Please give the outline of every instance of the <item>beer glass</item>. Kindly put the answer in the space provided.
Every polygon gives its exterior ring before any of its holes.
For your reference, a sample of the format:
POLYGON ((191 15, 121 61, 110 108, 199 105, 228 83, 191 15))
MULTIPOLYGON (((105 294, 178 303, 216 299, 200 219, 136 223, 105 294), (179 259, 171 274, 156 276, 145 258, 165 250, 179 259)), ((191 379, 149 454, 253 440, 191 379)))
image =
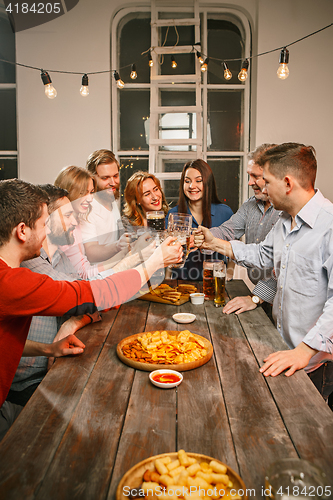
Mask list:
POLYGON ((213 262, 213 273, 215 290, 215 294, 214 303, 215 307, 220 307, 225 305, 225 289, 226 269, 226 265, 224 261, 213 262))
POLYGON ((164 231, 165 229, 165 215, 164 211, 148 211, 147 213, 146 211, 146 216, 148 228, 154 231, 164 231))
POLYGON ((265 495, 266 499, 278 500, 279 499, 285 500, 289 499, 296 500, 306 499, 321 500, 331 498, 331 487, 327 477, 323 471, 309 462, 298 458, 290 458, 281 460, 272 464, 266 474, 265 481, 265 495))
POLYGON ((183 257, 181 263, 169 267, 174 268, 183 268, 186 260, 190 251, 190 242, 192 222, 192 216, 187 214, 171 213, 168 220, 168 232, 170 236, 177 237, 177 241, 181 243, 183 250, 183 257))
POLYGON ((203 269, 203 292, 205 295, 205 299, 212 300, 215 298, 215 287, 213 271, 214 266, 214 262, 217 262, 212 257, 213 252, 205 250, 203 256, 204 254, 203 269))

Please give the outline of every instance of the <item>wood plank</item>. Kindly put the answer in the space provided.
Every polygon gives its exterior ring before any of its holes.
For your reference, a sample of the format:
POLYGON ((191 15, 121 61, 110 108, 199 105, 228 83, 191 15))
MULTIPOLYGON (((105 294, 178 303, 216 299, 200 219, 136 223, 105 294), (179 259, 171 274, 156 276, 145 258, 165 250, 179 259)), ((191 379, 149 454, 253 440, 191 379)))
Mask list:
MULTIPOLYGON (((282 374, 276 377, 270 377, 264 378, 272 393, 290 435, 300 457, 321 467, 332 480, 333 446, 333 440, 327 437, 333 435, 333 414, 320 395, 305 372, 302 370, 287 378, 282 374)), ((256 358, 259 366, 263 364, 263 360, 272 352, 288 348, 279 334, 262 310, 258 308, 250 314, 246 313, 239 315, 239 320, 256 358)), ((248 290, 242 281, 231 282, 227 287, 231 297, 248 294, 248 290)))
POLYGON ((207 315, 224 396, 241 476, 245 483, 247 488, 254 489, 256 498, 261 498, 261 488, 264 484, 265 471, 269 464, 280 458, 291 457, 297 458, 297 454, 292 443, 264 378, 258 371, 258 364, 246 339, 236 315, 225 315, 220 308, 215 308, 212 302, 206 304, 207 315))
POLYGON ((135 371, 122 364, 116 354, 116 346, 126 330, 131 330, 134 322, 143 329, 146 319, 147 305, 138 301, 134 301, 124 305, 121 309, 105 343, 104 347, 78 405, 73 414, 71 420, 36 498, 42 500, 46 498, 52 498, 53 492, 57 490, 57 498, 66 499, 105 499, 109 485, 112 469, 117 451, 119 438, 127 408, 135 371), (71 477, 75 479, 75 486, 68 488, 68 473, 69 469, 71 477))
POLYGON ((136 371, 128 409, 120 441, 116 460, 111 482, 108 498, 114 500, 117 487, 123 475, 134 465, 144 459, 161 453, 176 451, 176 396, 177 388, 165 390, 157 388, 150 383, 147 372, 136 371))
POLYGON ((10 499, 23 498, 28 499, 33 498, 49 467, 56 451, 70 422, 71 416, 77 405, 88 382, 109 331, 118 311, 113 310, 103 316, 103 321, 86 327, 78 332, 78 336, 86 345, 84 354, 78 357, 58 359, 28 403, 1 443, 0 448, 0 498, 10 499))

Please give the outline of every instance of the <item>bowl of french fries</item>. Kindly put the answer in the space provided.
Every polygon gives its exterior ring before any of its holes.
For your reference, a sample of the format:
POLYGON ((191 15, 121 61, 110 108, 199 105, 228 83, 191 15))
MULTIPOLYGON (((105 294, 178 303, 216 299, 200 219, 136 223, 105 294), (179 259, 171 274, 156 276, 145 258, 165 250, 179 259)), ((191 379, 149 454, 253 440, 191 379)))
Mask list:
POLYGON ((195 453, 186 453, 183 449, 177 452, 161 454, 147 459, 132 467, 123 477, 118 486, 116 494, 116 500, 121 500, 139 498, 170 500, 247 500, 245 484, 236 472, 225 464, 214 458, 195 453))

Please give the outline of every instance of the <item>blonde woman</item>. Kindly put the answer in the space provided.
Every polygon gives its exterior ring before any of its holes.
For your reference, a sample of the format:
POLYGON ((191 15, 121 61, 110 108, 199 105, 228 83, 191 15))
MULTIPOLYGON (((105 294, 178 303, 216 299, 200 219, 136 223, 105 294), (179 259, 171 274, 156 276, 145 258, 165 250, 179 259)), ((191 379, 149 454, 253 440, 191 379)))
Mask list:
POLYGON ((154 175, 147 172, 139 171, 131 176, 127 182, 124 193, 125 200, 125 204, 123 212, 126 217, 133 226, 147 226, 146 212, 150 211, 164 211, 165 215, 168 213, 168 205, 166 201, 165 196, 161 188, 160 182, 154 175))
MULTIPOLYGON (((74 210, 74 214, 78 223, 73 233, 74 237, 74 244, 70 245, 62 246, 61 249, 67 256, 74 267, 83 279, 90 279, 95 277, 99 274, 112 268, 115 273, 136 266, 140 261, 139 255, 136 252, 136 248, 132 249, 131 255, 127 257, 128 249, 122 251, 106 261, 96 264, 91 264, 87 258, 82 240, 82 236, 80 226, 80 221, 88 221, 91 210, 91 206, 95 189, 94 179, 88 170, 75 166, 70 166, 65 168, 60 172, 55 181, 55 186, 68 190, 68 197, 72 204, 74 210)), ((142 248, 141 258, 148 258, 154 249, 153 243, 147 246, 148 240, 148 234, 140 240, 138 247, 142 248)))

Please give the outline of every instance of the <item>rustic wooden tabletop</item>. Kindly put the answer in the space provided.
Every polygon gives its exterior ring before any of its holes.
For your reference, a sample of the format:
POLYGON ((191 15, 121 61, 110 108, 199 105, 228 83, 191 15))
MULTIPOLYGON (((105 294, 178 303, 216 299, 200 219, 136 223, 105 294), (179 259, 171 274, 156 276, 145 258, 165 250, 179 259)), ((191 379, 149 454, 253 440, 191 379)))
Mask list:
MULTIPOLYGON (((78 335, 86 345, 84 354, 78 357, 58 359, 0 445, 0 499, 90 499, 114 499, 118 483, 128 469, 149 456, 183 449, 217 458, 231 467, 240 475, 249 491, 249 498, 263 498, 265 472, 271 463, 282 458, 303 458, 320 467, 330 477, 333 466, 333 415, 304 372, 298 372, 291 377, 266 378, 257 371, 268 353, 287 348, 278 333, 261 308, 239 315, 226 315, 210 301, 195 307, 189 302, 178 307, 135 300, 103 315, 102 322, 86 326, 78 335), (189 330, 210 339, 214 348, 214 355, 208 363, 197 369, 184 372, 184 381, 177 389, 161 390, 150 384, 147 372, 136 370, 124 364, 117 358, 116 347, 120 340, 135 333, 154 330, 182 330, 185 325, 178 325, 171 319, 174 312, 193 312, 198 317, 189 330)), ((229 297, 248 293, 244 283, 236 280, 227 285, 229 297)))

